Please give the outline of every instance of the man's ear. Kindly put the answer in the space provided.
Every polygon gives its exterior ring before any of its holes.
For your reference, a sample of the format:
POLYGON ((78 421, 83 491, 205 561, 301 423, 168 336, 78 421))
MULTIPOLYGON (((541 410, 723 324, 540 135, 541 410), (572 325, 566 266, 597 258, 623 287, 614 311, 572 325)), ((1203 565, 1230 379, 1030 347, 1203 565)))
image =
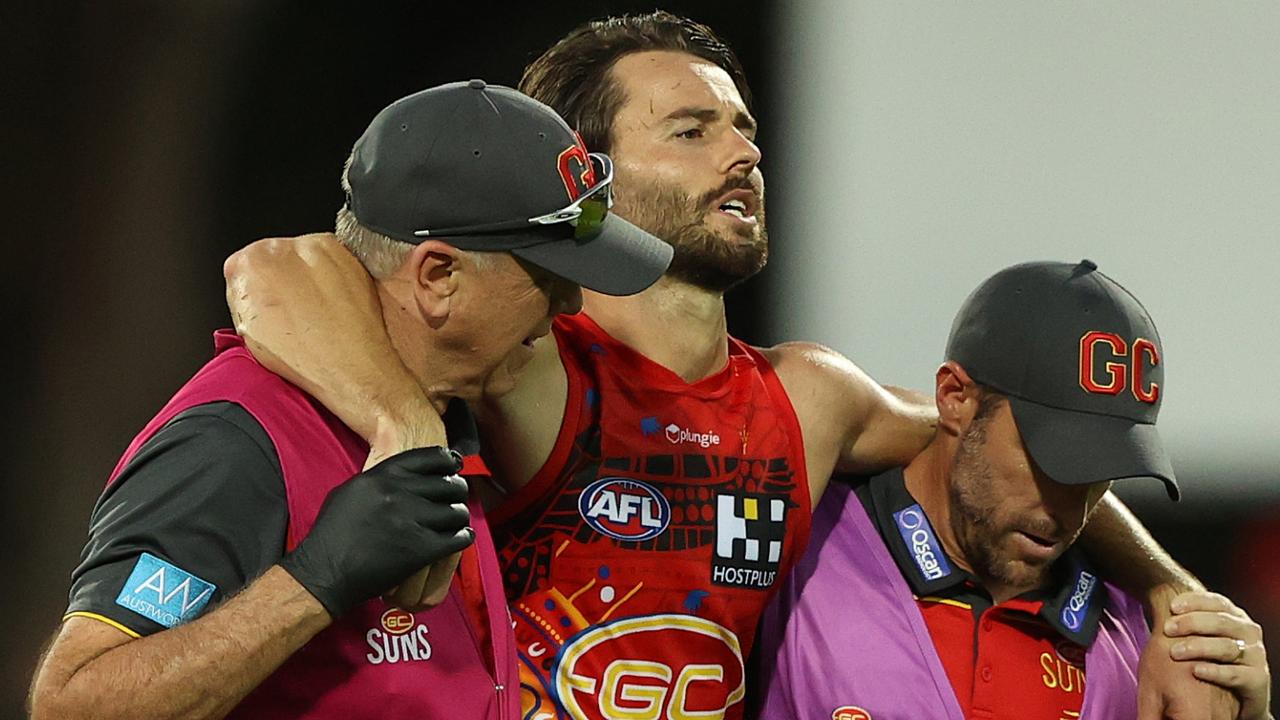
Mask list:
POLYGON ((966 430, 976 414, 979 403, 977 386, 961 365, 953 361, 946 361, 938 368, 935 378, 935 397, 939 418, 939 427, 950 434, 958 436, 966 430))
POLYGON ((415 283, 414 293, 419 311, 429 326, 436 328, 445 322, 453 308, 454 296, 458 289, 462 254, 458 249, 438 240, 428 240, 418 245, 411 251, 408 261, 408 268, 415 283))

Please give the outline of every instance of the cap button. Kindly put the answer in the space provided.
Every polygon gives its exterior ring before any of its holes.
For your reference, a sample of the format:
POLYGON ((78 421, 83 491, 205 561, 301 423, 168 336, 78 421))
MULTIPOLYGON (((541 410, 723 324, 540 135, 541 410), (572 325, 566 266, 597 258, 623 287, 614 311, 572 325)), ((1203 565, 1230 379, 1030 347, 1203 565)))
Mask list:
POLYGON ((1093 261, 1087 258, 1080 261, 1079 265, 1085 267, 1088 271, 1093 271, 1097 270, 1097 264, 1093 261))
POLYGON ((486 84, 484 80, 478 79, 473 79, 468 82, 468 87, 472 89, 481 90, 486 89, 486 84))

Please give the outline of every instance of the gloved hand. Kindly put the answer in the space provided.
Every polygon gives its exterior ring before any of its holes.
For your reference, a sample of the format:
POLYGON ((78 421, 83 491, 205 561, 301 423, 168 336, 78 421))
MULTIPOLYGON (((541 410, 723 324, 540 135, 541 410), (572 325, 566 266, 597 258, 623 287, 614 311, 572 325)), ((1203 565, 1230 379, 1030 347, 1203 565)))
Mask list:
POLYGON ((355 606, 396 586, 412 573, 470 545, 474 539, 466 509, 467 489, 463 479, 455 475, 461 468, 461 457, 441 447, 413 449, 393 456, 336 487, 327 496, 307 537, 278 563, 321 602, 334 619, 355 606))

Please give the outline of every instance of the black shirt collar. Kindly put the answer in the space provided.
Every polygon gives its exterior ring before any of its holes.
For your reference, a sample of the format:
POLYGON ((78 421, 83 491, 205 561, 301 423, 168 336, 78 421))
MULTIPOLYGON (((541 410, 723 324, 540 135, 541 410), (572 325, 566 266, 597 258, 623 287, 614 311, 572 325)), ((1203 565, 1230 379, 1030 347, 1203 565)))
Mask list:
POLYGON ((478 454, 480 447, 478 431, 474 418, 465 401, 453 397, 448 404, 441 418, 445 428, 450 448, 464 457, 478 454))
MULTIPOLYGON (((907 580, 916 596, 947 595, 969 582, 980 588, 982 583, 971 574, 956 565, 945 553, 937 534, 920 505, 907 490, 901 468, 895 468, 874 477, 857 489, 858 496, 871 517, 903 576, 907 580)), ((1049 586, 1020 596, 1043 601, 1039 615, 1060 634, 1076 643, 1087 647, 1095 637, 1105 597, 1098 576, 1081 551, 1071 547, 1053 564, 1049 586)))

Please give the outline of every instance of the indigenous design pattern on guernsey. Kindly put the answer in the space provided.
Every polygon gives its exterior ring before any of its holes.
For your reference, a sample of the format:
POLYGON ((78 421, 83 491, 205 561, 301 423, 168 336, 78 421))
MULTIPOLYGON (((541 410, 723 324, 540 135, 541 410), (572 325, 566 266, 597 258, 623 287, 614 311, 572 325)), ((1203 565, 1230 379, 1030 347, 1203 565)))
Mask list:
POLYGON ((625 710, 639 717, 740 715, 743 668, 737 632, 753 632, 748 617, 772 587, 783 559, 786 523, 796 510, 797 476, 786 457, 757 458, 698 452, 604 456, 599 425, 594 423, 575 437, 559 481, 552 483, 524 509, 493 527, 515 630, 521 667, 521 704, 525 718, 607 718, 625 710))
MULTIPOLYGON (((573 474, 564 486, 551 489, 556 495, 548 509, 537 501, 493 530, 509 601, 539 590, 539 580, 549 576, 556 545, 566 538, 576 543, 606 543, 621 550, 669 552, 716 546, 717 540, 717 505, 726 502, 720 497, 729 496, 741 515, 745 498, 748 507, 763 507, 762 528, 785 522, 785 515, 797 506, 790 496, 796 488, 795 474, 786 457, 756 458, 703 453, 660 454, 625 457, 601 457, 599 426, 593 425, 575 438, 566 466, 573 474), (580 494, 601 479, 613 476, 636 480, 659 491, 670 506, 670 518, 664 531, 651 539, 630 542, 601 533, 584 517, 580 504, 580 494)), ((760 564, 776 566, 776 556, 766 544, 760 564)), ((782 538, 766 531, 764 542, 782 538)))

